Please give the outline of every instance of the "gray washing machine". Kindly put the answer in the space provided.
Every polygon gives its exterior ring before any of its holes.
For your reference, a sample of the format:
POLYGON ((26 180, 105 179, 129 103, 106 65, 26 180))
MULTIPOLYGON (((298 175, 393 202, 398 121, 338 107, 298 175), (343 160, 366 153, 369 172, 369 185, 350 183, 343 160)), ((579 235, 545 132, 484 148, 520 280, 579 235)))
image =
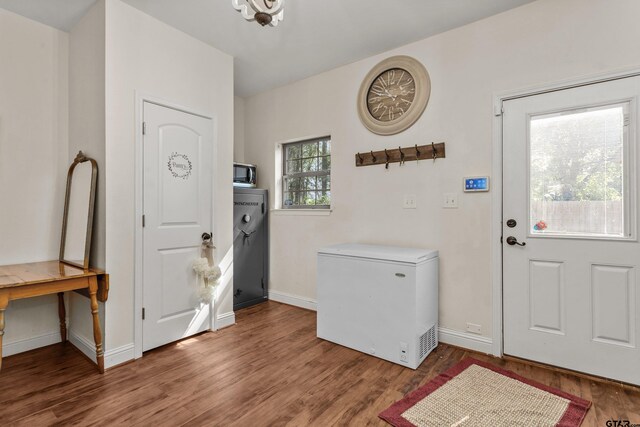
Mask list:
POLYGON ((234 242, 234 293, 233 308, 236 310, 266 301, 268 297, 268 268, 269 264, 268 251, 269 246, 268 231, 268 193, 266 189, 259 189, 234 187, 234 226, 233 230, 234 242))

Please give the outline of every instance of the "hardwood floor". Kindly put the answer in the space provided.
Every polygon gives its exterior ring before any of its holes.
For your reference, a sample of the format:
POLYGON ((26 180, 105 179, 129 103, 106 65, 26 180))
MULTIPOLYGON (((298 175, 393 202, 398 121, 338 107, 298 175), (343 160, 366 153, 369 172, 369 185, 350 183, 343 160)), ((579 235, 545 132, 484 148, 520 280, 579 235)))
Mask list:
POLYGON ((611 383, 601 383, 571 374, 510 360, 506 361, 442 344, 415 371, 315 338, 315 313, 274 302, 269 302, 236 312, 237 325, 216 332, 204 334, 148 352, 142 359, 109 370, 102 376, 74 346, 60 344, 5 358, 0 379, 0 425, 83 425, 224 426, 387 425, 377 418, 377 414, 442 371, 468 356, 491 362, 529 378, 591 400, 593 404, 583 425, 604 427, 610 419, 627 419, 632 423, 640 423, 640 390, 611 383))

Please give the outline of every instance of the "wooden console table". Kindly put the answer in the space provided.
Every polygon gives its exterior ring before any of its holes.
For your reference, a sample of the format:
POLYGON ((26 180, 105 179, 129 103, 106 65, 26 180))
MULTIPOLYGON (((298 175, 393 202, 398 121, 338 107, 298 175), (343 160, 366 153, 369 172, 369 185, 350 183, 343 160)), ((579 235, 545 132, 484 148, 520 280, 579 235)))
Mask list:
POLYGON ((65 291, 76 291, 89 297, 93 321, 93 330, 96 347, 96 359, 99 372, 104 373, 104 356, 102 342, 102 335, 98 313, 98 301, 107 301, 109 284, 108 274, 101 270, 92 268, 85 270, 56 261, 42 262, 0 266, 0 370, 2 366, 2 341, 5 325, 4 313, 9 301, 14 300, 57 293, 59 305, 59 313, 61 337, 64 343, 67 339, 66 314, 63 296, 65 291))

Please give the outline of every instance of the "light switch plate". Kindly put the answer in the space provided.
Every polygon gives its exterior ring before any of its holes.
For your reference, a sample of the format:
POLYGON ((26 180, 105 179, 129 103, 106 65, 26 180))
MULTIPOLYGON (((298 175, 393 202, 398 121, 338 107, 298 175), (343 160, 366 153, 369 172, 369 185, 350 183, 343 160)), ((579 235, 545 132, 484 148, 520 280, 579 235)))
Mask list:
POLYGON ((404 195, 403 208, 406 209, 415 209, 417 208, 416 195, 414 194, 406 194, 404 195))
POLYGON ((458 193, 444 193, 443 196, 443 208, 458 208, 458 193))

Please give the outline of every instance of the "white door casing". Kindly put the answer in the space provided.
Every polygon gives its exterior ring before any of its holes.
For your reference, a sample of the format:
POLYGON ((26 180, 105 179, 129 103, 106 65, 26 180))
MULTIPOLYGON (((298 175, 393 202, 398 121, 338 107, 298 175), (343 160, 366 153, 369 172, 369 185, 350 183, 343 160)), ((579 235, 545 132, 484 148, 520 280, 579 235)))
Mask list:
POLYGON ((143 324, 143 351, 151 349, 209 329, 211 308, 209 304, 201 304, 197 291, 197 278, 192 268, 193 261, 200 256, 201 235, 213 230, 213 125, 211 119, 144 101, 143 110, 145 132, 143 139, 143 208, 144 215, 142 271, 144 319, 143 324))
MULTIPOLYGON (((639 199, 637 178, 638 150, 637 131, 640 76, 606 82, 504 101, 503 130, 503 237, 513 236, 525 246, 503 244, 503 305, 504 353, 511 355, 640 385, 640 299, 638 269, 640 262, 640 245, 637 240, 638 221, 636 205, 639 199), (623 201, 618 201, 618 210, 607 219, 589 221, 595 214, 574 222, 585 229, 581 232, 562 220, 575 219, 576 215, 559 212, 549 221, 548 230, 535 230, 531 227, 543 218, 531 218, 530 209, 540 215, 530 198, 532 166, 531 161, 547 161, 543 153, 533 153, 534 120, 608 109, 624 112, 622 163, 623 201), (514 219, 518 224, 512 228, 507 225, 508 219, 514 219), (598 230, 598 224, 607 226, 598 230)), ((573 200, 573 189, 549 188, 543 198, 561 201, 556 206, 568 206, 564 199, 573 200)), ((565 142, 570 145, 579 138, 579 128, 565 142)), ((543 212, 551 215, 551 208, 543 212)), ((606 200, 601 204, 617 202, 606 200)))

